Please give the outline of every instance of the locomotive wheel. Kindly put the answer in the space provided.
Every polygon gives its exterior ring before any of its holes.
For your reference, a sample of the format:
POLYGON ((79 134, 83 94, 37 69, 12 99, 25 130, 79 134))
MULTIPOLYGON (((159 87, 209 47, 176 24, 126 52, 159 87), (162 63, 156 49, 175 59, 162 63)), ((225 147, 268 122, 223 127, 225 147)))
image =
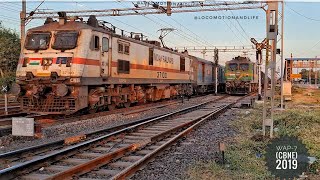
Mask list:
POLYGON ((116 105, 114 104, 109 104, 108 107, 109 111, 111 111, 116 109, 116 105))
POLYGON ((124 103, 123 102, 123 106, 126 108, 129 108, 131 104, 131 102, 129 101, 124 103))
POLYGON ((97 112, 98 108, 94 107, 95 108, 91 108, 87 111, 91 114, 93 114, 97 112))

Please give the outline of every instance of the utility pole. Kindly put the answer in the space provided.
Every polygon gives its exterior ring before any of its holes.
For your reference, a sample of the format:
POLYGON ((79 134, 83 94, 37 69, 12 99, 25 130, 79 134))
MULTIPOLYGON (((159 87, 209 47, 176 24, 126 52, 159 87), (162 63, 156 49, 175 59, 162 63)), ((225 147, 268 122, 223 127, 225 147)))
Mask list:
POLYGON ((283 87, 284 89, 283 85, 284 77, 283 78, 284 74, 284 0, 282 2, 282 10, 281 17, 282 15, 281 24, 281 72, 280 70, 281 78, 281 85, 280 90, 281 92, 280 93, 281 99, 280 106, 282 110, 284 107, 284 100, 283 87))
POLYGON ((217 92, 218 84, 218 63, 219 59, 218 52, 219 50, 216 48, 215 47, 214 54, 215 68, 215 95, 217 95, 218 91, 217 92))
POLYGON ((318 71, 317 67, 318 63, 317 57, 316 55, 315 66, 315 86, 317 89, 317 86, 318 74, 317 69, 318 71))
MULTIPOLYGON (((308 75, 309 79, 309 85, 312 85, 311 80, 311 73, 312 69, 313 68, 309 67, 308 75)), ((309 64, 310 64, 310 63, 309 62, 309 64)))
POLYGON ((26 0, 22 0, 22 9, 20 13, 20 22, 21 20, 20 28, 21 38, 20 36, 21 40, 21 53, 22 51, 24 46, 25 38, 25 34, 26 18, 26 0))
POLYGON ((267 26, 266 28, 267 32, 267 52, 265 70, 265 83, 264 85, 265 89, 263 113, 263 134, 265 137, 266 131, 266 127, 270 127, 270 138, 273 138, 273 127, 274 105, 275 83, 275 76, 276 60, 277 46, 278 24, 278 2, 274 1, 270 2, 268 0, 267 5, 268 3, 268 8, 266 12, 266 16, 267 26), (269 41, 271 41, 272 45, 271 62, 270 60, 271 74, 271 103, 270 101, 271 107, 271 113, 270 118, 267 118, 267 92, 266 94, 268 87, 268 59, 269 41))

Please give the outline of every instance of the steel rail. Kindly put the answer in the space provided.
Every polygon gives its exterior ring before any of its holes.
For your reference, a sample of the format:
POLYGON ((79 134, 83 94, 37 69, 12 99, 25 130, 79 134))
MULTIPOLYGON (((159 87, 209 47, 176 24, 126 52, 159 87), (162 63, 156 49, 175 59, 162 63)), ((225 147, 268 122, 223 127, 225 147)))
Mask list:
MULTIPOLYGON (((213 101, 208 101, 203 103, 186 108, 154 118, 131 126, 99 137, 94 139, 89 140, 72 146, 50 154, 25 162, 16 165, 2 170, 0 170, 0 179, 10 179, 14 178, 18 175, 24 170, 26 170, 32 166, 34 170, 35 169, 44 162, 48 163, 52 161, 56 161, 64 156, 72 154, 72 151, 82 148, 88 147, 89 146, 93 144, 109 138, 119 135, 123 133, 129 132, 144 125, 159 121, 177 114, 186 112, 193 109, 200 107, 209 103, 213 101)), ((8 152, 10 153, 1 157, 6 156, 10 154, 12 152, 8 152)), ((226 97, 225 95, 224 97, 218 98, 222 99, 226 97)))
POLYGON ((195 119, 186 122, 173 128, 171 128, 159 134, 155 135, 150 138, 145 138, 141 141, 131 144, 116 151, 96 158, 85 163, 75 166, 71 168, 52 175, 44 179, 51 180, 66 179, 71 178, 74 176, 79 176, 105 165, 112 161, 113 159, 117 159, 123 156, 124 154, 136 151, 138 149, 143 148, 147 146, 163 139, 167 136, 182 129, 188 128, 179 133, 174 138, 170 138, 170 140, 154 150, 153 152, 146 155, 141 159, 131 165, 123 170, 119 173, 112 177, 112 179, 123 179, 127 178, 146 163, 159 153, 166 148, 171 145, 183 136, 187 134, 202 123, 210 118, 219 114, 230 107, 232 105, 244 98, 244 97, 232 102, 231 102, 226 105, 223 105, 216 109, 212 112, 208 114, 203 115, 195 119))
MULTIPOLYGON (((11 120, 5 120, 1 121, 1 119, 10 118, 15 116, 19 116, 28 115, 24 117, 33 118, 37 121, 40 121, 44 119, 50 119, 54 120, 48 124, 53 125, 64 123, 68 123, 86 119, 93 118, 97 116, 104 116, 118 113, 122 113, 124 115, 132 114, 147 109, 152 109, 161 107, 179 102, 179 98, 178 100, 173 100, 163 103, 161 103, 157 102, 161 105, 151 106, 155 103, 154 102, 136 106, 125 108, 128 112, 123 113, 124 108, 117 109, 110 111, 104 111, 98 112, 91 114, 85 114, 73 116, 69 116, 61 118, 54 115, 50 115, 32 114, 26 115, 28 114, 24 112, 18 113, 14 113, 7 115, 1 115, 0 113, 0 126, 4 126, 7 125, 10 127, 0 128, 0 136, 9 135, 11 132, 12 127, 11 126, 11 120)), ((40 124, 40 126, 41 126, 47 123, 41 123, 36 122, 36 124, 40 124)))
POLYGON ((213 116, 218 114, 227 109, 231 105, 228 105, 221 107, 217 110, 213 112, 205 117, 201 118, 201 120, 200 120, 185 130, 181 132, 177 135, 172 138, 167 142, 162 145, 156 149, 151 153, 145 156, 141 159, 130 166, 113 177, 111 178, 114 179, 124 179, 130 176, 151 160, 160 153, 166 149, 178 140, 184 136, 185 136, 201 124, 206 121, 213 116))
MULTIPOLYGON (((45 148, 49 146, 56 145, 63 145, 65 139, 60 139, 62 140, 57 140, 53 142, 43 144, 34 146, 31 146, 26 148, 22 148, 17 150, 11 151, 10 152, 0 153, 0 159, 3 158, 8 158, 14 156, 20 155, 24 153, 28 153, 28 152, 42 148, 45 148)), ((145 121, 157 118, 160 115, 155 115, 155 116, 148 117, 132 122, 126 123, 108 128, 104 129, 98 130, 84 134, 87 137, 93 136, 100 133, 104 133, 117 130, 140 123, 145 122, 145 121)), ((185 112, 184 111, 184 109, 173 112, 174 113, 176 113, 174 115, 185 112)), ((223 97, 216 99, 219 100, 225 97, 223 95, 223 97)), ((164 116, 168 114, 166 113, 161 115, 160 116, 164 116)), ((130 112, 132 111, 130 111, 125 114, 131 113, 130 112)), ((173 102, 168 102, 171 103, 175 103, 173 102)), ((135 111, 137 110, 132 110, 135 111)), ((31 117, 33 116, 28 116, 31 117)))
POLYGON ((201 124, 210 119, 211 117, 216 116, 220 114, 227 109, 244 98, 251 95, 251 94, 248 95, 241 98, 240 98, 234 102, 232 102, 219 108, 206 116, 202 118, 191 126, 186 129, 178 134, 162 145, 149 154, 145 156, 141 159, 125 169, 111 178, 112 179, 124 179, 129 177, 142 167, 151 160, 174 143, 180 139, 180 138, 185 136, 201 124))
MULTIPOLYGON (((165 136, 177 131, 182 128, 190 126, 200 120, 204 118, 206 119, 207 115, 205 115, 193 120, 185 123, 173 128, 166 131, 162 133, 138 142, 136 143, 131 144, 114 152, 105 155, 94 159, 88 162, 71 168, 49 177, 45 179, 48 180, 53 180, 66 179, 70 178, 75 175, 78 176, 84 174, 102 166, 105 165, 111 161, 111 160, 116 159, 127 153, 135 151, 137 149, 145 147, 148 143, 153 143, 164 138, 165 136)), ((134 164, 128 168, 124 172, 130 171, 132 168, 130 167, 135 167, 135 164, 134 164)), ((209 114, 211 115, 216 113, 219 111, 215 111, 212 113, 209 114)), ((121 176, 120 179, 123 179, 127 176, 121 176)), ((220 109, 224 109, 226 107, 224 107, 220 109)))

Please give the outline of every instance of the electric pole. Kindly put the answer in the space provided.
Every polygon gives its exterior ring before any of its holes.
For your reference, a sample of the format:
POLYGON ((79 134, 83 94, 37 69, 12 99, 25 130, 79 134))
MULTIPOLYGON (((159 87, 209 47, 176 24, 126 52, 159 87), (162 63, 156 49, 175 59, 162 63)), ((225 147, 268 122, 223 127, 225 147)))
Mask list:
POLYGON ((217 93, 218 83, 218 63, 219 59, 218 52, 219 50, 216 48, 215 47, 214 54, 215 69, 215 95, 217 95, 218 91, 217 93))
POLYGON ((273 138, 273 126, 274 106, 275 82, 275 70, 276 66, 277 46, 278 24, 278 5, 279 3, 275 1, 276 2, 272 1, 273 2, 267 2, 268 6, 266 13, 267 28, 266 26, 267 34, 267 52, 265 72, 265 80, 264 91, 265 93, 264 98, 263 119, 263 134, 265 137, 266 133, 266 127, 270 127, 270 138, 273 138), (271 73, 271 96, 270 94, 271 103, 270 101, 271 107, 270 106, 271 110, 270 118, 267 118, 267 100, 268 78, 268 58, 269 42, 270 40, 272 44, 271 53, 271 59, 270 63, 271 73))
POLYGON ((26 0, 22 0, 22 9, 20 13, 20 19, 21 23, 20 25, 20 29, 21 37, 20 35, 21 43, 21 53, 22 51, 24 46, 25 38, 25 34, 26 18, 26 0))
POLYGON ((281 109, 285 108, 284 107, 284 95, 283 90, 284 86, 283 88, 284 74, 285 76, 284 69, 284 1, 282 1, 282 8, 281 17, 282 15, 281 24, 281 72, 280 70, 281 78, 280 76, 281 80, 280 95, 281 96, 280 105, 281 109))

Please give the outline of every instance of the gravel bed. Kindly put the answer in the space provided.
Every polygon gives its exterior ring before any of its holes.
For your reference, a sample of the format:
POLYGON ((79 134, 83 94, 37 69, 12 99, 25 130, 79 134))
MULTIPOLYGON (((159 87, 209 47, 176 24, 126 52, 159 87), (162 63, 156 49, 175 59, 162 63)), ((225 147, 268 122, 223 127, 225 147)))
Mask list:
POLYGON ((244 109, 238 109, 242 103, 237 103, 233 108, 229 109, 221 115, 216 119, 209 121, 202 125, 194 131, 193 131, 188 135, 162 154, 158 156, 155 160, 149 163, 144 169, 137 171, 135 175, 130 178, 134 180, 147 179, 154 180, 181 179, 188 179, 187 170, 195 165, 200 162, 207 162, 211 161, 215 159, 215 154, 218 150, 218 143, 222 141, 226 143, 231 142, 231 138, 236 135, 236 131, 229 125, 232 120, 236 117, 238 113, 248 111, 244 109))
POLYGON ((119 114, 115 114, 104 116, 94 118, 85 120, 80 120, 76 122, 67 123, 63 124, 50 126, 42 129, 43 138, 38 139, 31 137, 14 137, 11 135, 0 137, 0 153, 6 152, 27 147, 32 146, 38 145, 63 139, 74 135, 83 134, 102 129, 119 125, 126 123, 133 122, 145 118, 153 116, 165 114, 173 111, 178 110, 198 104, 203 102, 221 97, 222 96, 218 96, 209 95, 205 96, 197 97, 189 99, 189 102, 186 98, 183 103, 173 104, 165 107, 148 110, 134 114, 125 115, 119 114))

